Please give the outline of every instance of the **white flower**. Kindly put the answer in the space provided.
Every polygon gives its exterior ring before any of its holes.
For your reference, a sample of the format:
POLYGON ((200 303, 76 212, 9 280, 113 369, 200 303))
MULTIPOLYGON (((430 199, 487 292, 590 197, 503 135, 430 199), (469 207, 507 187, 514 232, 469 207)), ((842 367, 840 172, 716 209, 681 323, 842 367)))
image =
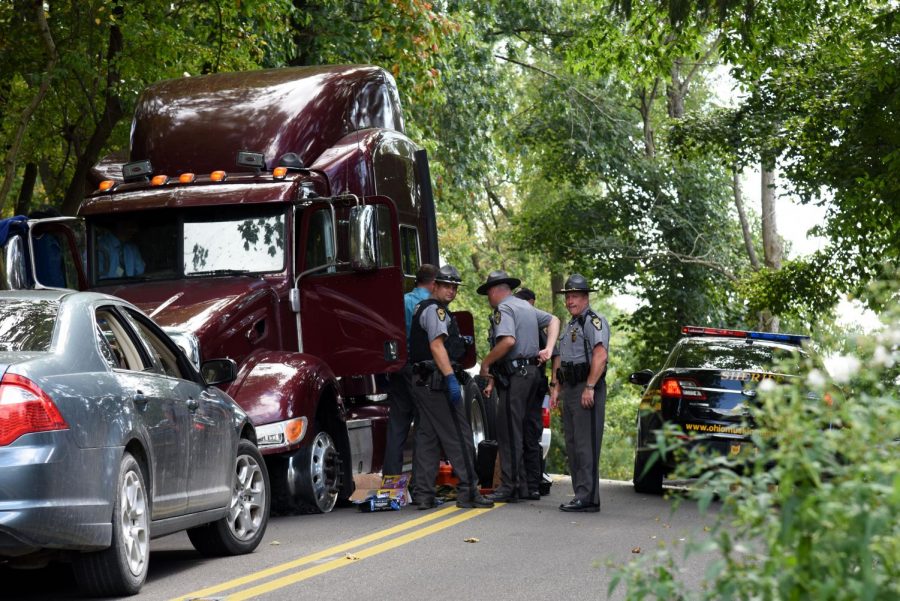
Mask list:
POLYGON ((878 365, 888 368, 894 367, 895 359, 893 353, 889 352, 884 346, 879 345, 875 349, 873 355, 873 362, 878 365))
POLYGON ((846 384, 859 370, 861 363, 859 359, 853 355, 836 355, 825 360, 826 366, 833 380, 839 384, 846 384))
POLYGON ((807 385, 814 389, 822 389, 825 387, 826 381, 825 375, 818 369, 812 369, 807 376, 807 385))
POLYGON ((763 379, 760 383, 758 387, 758 391, 763 393, 767 393, 772 391, 776 389, 776 384, 772 379, 763 379))

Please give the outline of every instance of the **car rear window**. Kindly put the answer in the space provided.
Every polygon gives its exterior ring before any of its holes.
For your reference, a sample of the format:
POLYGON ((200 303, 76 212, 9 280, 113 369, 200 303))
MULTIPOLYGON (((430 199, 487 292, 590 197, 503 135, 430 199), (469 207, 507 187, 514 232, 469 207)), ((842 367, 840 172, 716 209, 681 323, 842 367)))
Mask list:
POLYGON ((743 340, 737 341, 724 341, 705 339, 690 339, 683 341, 671 367, 752 371, 769 371, 781 362, 790 359, 796 353, 805 357, 804 351, 797 347, 770 345, 757 342, 749 343, 743 340))
POLYGON ((59 307, 58 301, 40 300, 0 300, 0 351, 11 352, 22 352, 49 351, 59 307))

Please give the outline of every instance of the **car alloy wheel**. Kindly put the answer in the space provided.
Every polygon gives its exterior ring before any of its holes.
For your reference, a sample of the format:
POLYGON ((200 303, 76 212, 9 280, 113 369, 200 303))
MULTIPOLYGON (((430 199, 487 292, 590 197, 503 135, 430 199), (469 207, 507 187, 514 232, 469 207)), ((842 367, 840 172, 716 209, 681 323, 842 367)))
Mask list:
POLYGON ((265 480, 260 465, 254 456, 243 454, 237 457, 235 465, 235 477, 228 517, 228 526, 236 539, 244 541, 252 538, 259 530, 265 522, 266 505, 266 491, 265 480))
POLYGON ((130 470, 125 474, 120 491, 121 498, 119 518, 121 522, 122 542, 126 561, 130 571, 136 576, 142 574, 149 554, 148 516, 145 490, 139 476, 135 471, 130 470))

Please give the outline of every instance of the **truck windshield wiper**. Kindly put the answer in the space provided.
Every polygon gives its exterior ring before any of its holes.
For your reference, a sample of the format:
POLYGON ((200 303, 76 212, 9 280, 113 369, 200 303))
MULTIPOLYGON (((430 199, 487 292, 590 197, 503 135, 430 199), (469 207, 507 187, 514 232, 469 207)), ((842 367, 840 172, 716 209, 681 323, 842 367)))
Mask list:
POLYGON ((206 276, 217 276, 240 275, 244 275, 250 273, 250 271, 246 269, 215 269, 213 270, 193 272, 186 275, 189 277, 206 276))

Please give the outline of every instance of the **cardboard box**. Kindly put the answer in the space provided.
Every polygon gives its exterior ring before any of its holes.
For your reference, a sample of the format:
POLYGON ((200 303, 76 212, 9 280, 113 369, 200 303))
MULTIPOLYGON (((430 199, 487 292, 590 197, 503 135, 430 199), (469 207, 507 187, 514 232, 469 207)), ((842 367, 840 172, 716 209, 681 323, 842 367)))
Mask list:
POLYGON ((382 476, 378 474, 359 474, 353 477, 356 489, 350 500, 358 505, 360 510, 371 511, 394 509, 398 509, 410 503, 411 499, 408 491, 409 475, 407 474, 382 476))

